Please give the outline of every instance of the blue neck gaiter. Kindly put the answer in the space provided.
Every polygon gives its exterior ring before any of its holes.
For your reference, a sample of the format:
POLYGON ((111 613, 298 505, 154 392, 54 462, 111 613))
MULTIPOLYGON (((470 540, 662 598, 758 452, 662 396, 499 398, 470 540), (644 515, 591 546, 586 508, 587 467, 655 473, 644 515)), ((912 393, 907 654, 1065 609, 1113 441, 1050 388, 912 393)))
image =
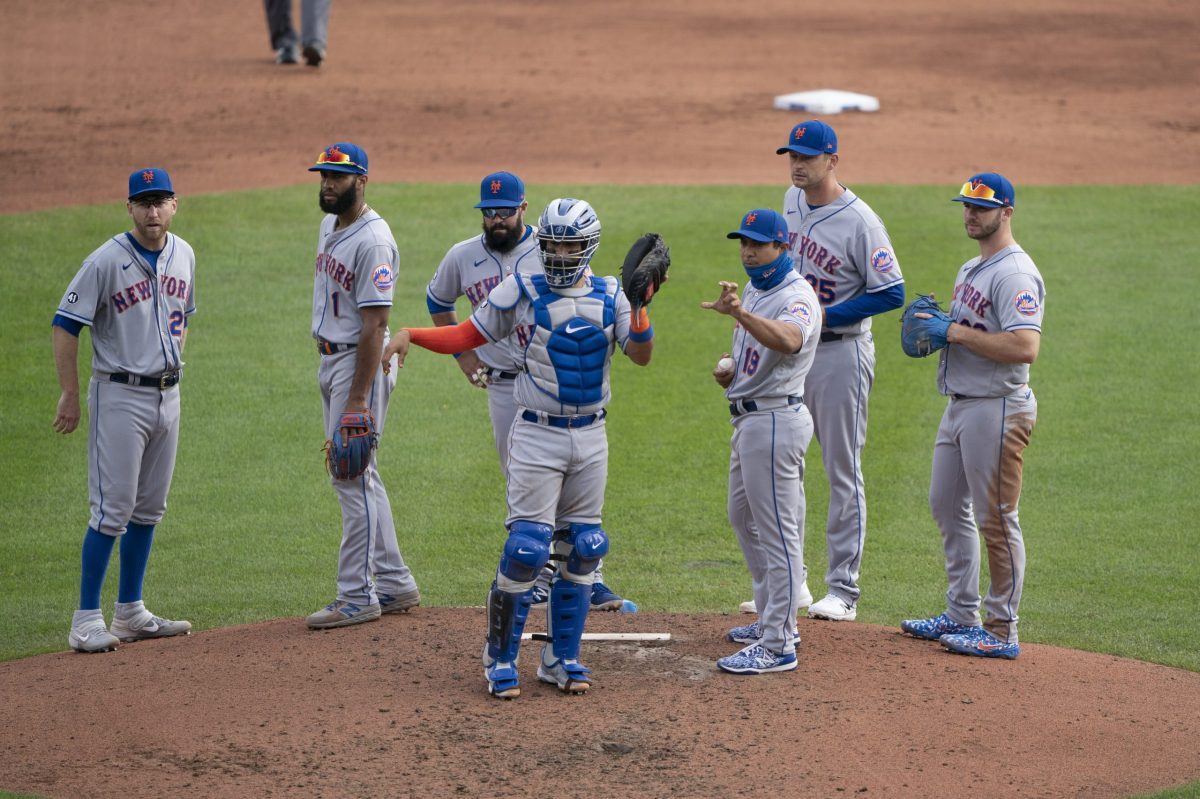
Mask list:
POLYGON ((792 270, 792 259, 789 252, 785 251, 778 258, 767 264, 755 267, 744 267, 746 272, 755 288, 761 291, 769 290, 779 284, 792 270))

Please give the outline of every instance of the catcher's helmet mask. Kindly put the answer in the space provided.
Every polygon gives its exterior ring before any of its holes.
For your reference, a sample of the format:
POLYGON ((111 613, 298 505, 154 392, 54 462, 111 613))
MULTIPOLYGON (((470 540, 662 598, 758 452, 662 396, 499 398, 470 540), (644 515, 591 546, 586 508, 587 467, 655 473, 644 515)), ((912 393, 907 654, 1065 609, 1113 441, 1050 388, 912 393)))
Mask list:
POLYGON ((588 267, 600 241, 601 225, 593 208, 585 201, 569 198, 551 200, 541 215, 538 225, 538 236, 540 255, 546 280, 551 288, 569 288, 577 282, 588 267), (547 249, 551 242, 579 244, 579 251, 572 254, 551 253, 547 249))

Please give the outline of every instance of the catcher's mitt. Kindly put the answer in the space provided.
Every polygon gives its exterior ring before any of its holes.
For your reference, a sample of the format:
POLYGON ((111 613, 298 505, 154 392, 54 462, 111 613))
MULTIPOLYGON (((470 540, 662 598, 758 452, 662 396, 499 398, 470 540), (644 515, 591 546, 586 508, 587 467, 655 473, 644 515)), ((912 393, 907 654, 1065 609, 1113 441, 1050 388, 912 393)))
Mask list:
POLYGON ((911 357, 925 357, 947 346, 947 332, 952 320, 941 308, 931 295, 919 295, 905 310, 901 318, 901 341, 904 352, 911 357), (928 314, 930 318, 917 318, 918 313, 928 314))
POLYGON ((327 441, 324 448, 328 471, 335 479, 346 480, 354 479, 363 474, 369 465, 373 449, 377 446, 378 439, 372 415, 367 409, 360 412, 345 412, 341 417, 332 439, 327 441))
POLYGON ((621 277, 623 289, 635 312, 640 307, 647 306, 664 281, 668 278, 668 269, 670 265, 670 253, 660 235, 656 233, 646 233, 633 244, 625 257, 621 272, 621 277))

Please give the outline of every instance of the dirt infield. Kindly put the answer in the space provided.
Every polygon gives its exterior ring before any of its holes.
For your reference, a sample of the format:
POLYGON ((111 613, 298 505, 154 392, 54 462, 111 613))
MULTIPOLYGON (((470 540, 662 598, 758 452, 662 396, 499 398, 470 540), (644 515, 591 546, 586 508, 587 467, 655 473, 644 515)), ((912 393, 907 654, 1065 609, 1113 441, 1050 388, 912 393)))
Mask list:
POLYGON ((131 0, 90 3, 44 0, 35 14, 6 14, 5 48, 0 48, 0 98, 7 144, 0 153, 0 213, 117 200, 130 170, 150 162, 169 168, 181 194, 300 184, 314 155, 331 140, 350 139, 367 147, 374 179, 388 181, 472 181, 501 166, 517 169, 527 182, 783 183, 785 166, 773 151, 800 116, 771 109, 773 96, 806 89, 837 88, 877 95, 882 112, 836 117, 843 152, 839 173, 846 182, 958 183, 973 172, 999 168, 1017 183, 1192 183, 1200 179, 1200 114, 1193 89, 1200 79, 1199 22, 1192 4, 1175 0, 1129 3, 1076 0, 1012 0, 999 6, 907 0, 884 4, 855 0, 821 6, 791 2, 725 3, 714 0, 610 0, 564 7, 551 1, 402 3, 385 0, 340 1, 332 12, 329 61, 318 70, 273 64, 260 4, 251 0, 176 4, 151 11, 131 0))
MULTIPOLYGON (((0 754, 0 785, 57 797, 274 796, 714 797, 739 795, 749 782, 788 796, 947 797, 1118 797, 1186 781, 1200 773, 1195 741, 1200 674, 1101 655, 1027 644, 1019 661, 987 661, 950 654, 939 646, 878 626, 801 620, 801 669, 787 674, 739 678, 716 671, 713 660, 736 648, 722 639, 726 628, 746 617, 649 614, 593 614, 590 631, 672 633, 665 644, 585 642, 583 656, 598 681, 588 696, 567 696, 533 678, 538 643, 524 645, 523 696, 509 703, 487 697, 478 656, 486 623, 482 609, 422 609, 343 630, 310 633, 299 618, 204 632, 185 638, 131 644, 105 655, 54 654, 0 664, 0 727, 22 731, 0 754)), ((535 613, 529 629, 545 629, 535 613)))
MULTIPOLYGON (((772 95, 831 86, 880 96, 882 112, 834 117, 843 152, 839 173, 845 182, 957 183, 976 170, 1001 168, 1018 184, 1196 183, 1200 177, 1199 20, 1191 3, 1031 0, 969 5, 913 0, 884 4, 853 0, 812 9, 795 2, 735 4, 709 0, 408 3, 362 0, 334 4, 329 61, 318 70, 274 65, 257 0, 172 4, 43 0, 36 13, 10 14, 0 61, 0 106, 8 144, 0 153, 0 214, 120 200, 130 169, 150 164, 167 167, 181 195, 312 182, 304 170, 322 146, 345 138, 368 148, 373 181, 467 181, 506 167, 536 183, 780 183, 787 178, 774 149, 800 115, 771 110, 772 95)), ((1194 725, 1200 714, 1200 674, 1031 644, 1016 662, 978 661, 873 625, 802 622, 801 667, 793 673, 741 679, 717 673, 713 660, 733 650, 722 634, 745 617, 648 614, 593 616, 590 630, 671 632, 668 645, 585 644, 584 655, 599 679, 590 697, 567 697, 532 681, 534 646, 525 648, 526 694, 511 704, 487 698, 479 664, 483 611, 422 607, 409 616, 327 633, 309 633, 298 618, 205 632, 183 639, 138 643, 105 655, 55 654, 0 664, 0 788, 57 796, 515 796, 659 797, 732 796, 752 785, 795 796, 927 797, 931 796, 1120 797, 1200 778, 1194 725)))

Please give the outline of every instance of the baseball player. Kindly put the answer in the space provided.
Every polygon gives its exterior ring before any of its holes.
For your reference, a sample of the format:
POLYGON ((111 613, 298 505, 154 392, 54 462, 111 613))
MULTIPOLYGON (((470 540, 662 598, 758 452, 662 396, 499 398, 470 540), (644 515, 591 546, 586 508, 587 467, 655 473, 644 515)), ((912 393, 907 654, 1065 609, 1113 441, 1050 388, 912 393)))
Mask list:
POLYGON ((600 242, 601 224, 589 203, 571 198, 553 200, 541 214, 537 232, 542 274, 509 274, 463 324, 451 327, 404 330, 397 334, 401 364, 407 352, 409 341, 438 352, 453 353, 516 337, 519 372, 514 390, 518 413, 510 431, 506 523, 508 536, 488 599, 488 633, 482 659, 490 695, 511 700, 520 694, 517 655, 535 578, 554 553, 559 572, 551 587, 546 619, 551 642, 542 648, 537 677, 569 693, 583 693, 591 686, 590 670, 577 660, 588 609, 595 570, 610 545, 600 522, 609 461, 605 422, 612 354, 617 346, 638 366, 650 363, 654 335, 644 308, 634 315, 616 277, 593 277, 588 266, 600 242), (555 532, 555 522, 566 523, 566 529, 555 532))
MULTIPOLYGON (((458 324, 454 303, 459 297, 466 296, 474 309, 483 303, 490 291, 511 273, 538 274, 542 270, 536 229, 524 223, 524 214, 528 207, 523 181, 516 175, 503 171, 486 175, 480 183, 480 201, 474 206, 482 212, 482 234, 455 244, 446 254, 427 287, 426 302, 435 327, 458 324)), ((518 358, 519 343, 515 338, 455 354, 460 369, 472 384, 487 390, 489 414, 502 472, 507 480, 508 439, 516 413, 514 386, 519 371, 518 358)), ((606 586, 598 566, 591 596, 592 610, 620 610, 624 599, 606 586)), ((539 576, 532 595, 532 607, 545 608, 554 568, 548 565, 539 576)), ((384 351, 385 370, 398 346, 394 341, 384 351)))
MULTIPOLYGON (((813 365, 807 376, 804 398, 811 412, 830 488, 826 541, 828 554, 827 595, 807 609, 809 617, 838 621, 853 621, 860 592, 858 581, 866 532, 866 504, 861 458, 866 439, 868 397, 874 378, 875 356, 870 317, 903 306, 904 286, 900 268, 882 221, 858 196, 837 181, 838 147, 835 131, 822 121, 810 120, 792 127, 787 143, 775 152, 788 155, 792 185, 785 192, 784 209, 795 270, 812 286, 824 311, 824 325, 813 365)), ((801 592, 801 607, 812 600, 805 583, 801 592)))
POLYGON ((1039 353, 1045 298, 1045 286, 1036 265, 1012 237, 1011 222, 1015 207, 1015 192, 1011 182, 998 173, 981 173, 966 181, 954 201, 962 203, 966 234, 979 243, 979 256, 966 262, 957 274, 946 326, 946 347, 941 353, 937 379, 939 391, 950 398, 937 432, 932 463, 930 507, 943 539, 948 584, 946 612, 934 618, 902 621, 901 629, 913 636, 939 641, 950 650, 968 655, 1014 659, 1020 654, 1017 626, 1025 565, 1025 550, 1017 513, 1023 474, 1023 455, 1036 420, 1037 403, 1029 384, 1030 367, 1039 353), (987 615, 981 627, 979 609, 980 533, 987 545, 990 585, 983 603, 987 615))
MULTIPOLYGON (((312 329, 320 359, 318 374, 326 436, 332 439, 344 412, 369 411, 382 437, 390 395, 395 385, 395 374, 385 374, 380 364, 398 267, 398 250, 388 224, 365 203, 364 194, 368 176, 367 153, 352 143, 337 143, 322 151, 312 168, 320 175, 319 205, 326 214, 320 225, 315 266, 312 329)), ((340 627, 375 620, 383 613, 404 612, 420 603, 419 589, 399 550, 388 496, 372 455, 370 465, 361 476, 351 480, 330 479, 341 505, 343 526, 335 601, 306 618, 309 629, 340 627)))
POLYGON ((54 359, 61 392, 53 428, 67 435, 77 428, 80 418, 79 381, 77 371, 78 336, 84 325, 91 328, 93 356, 87 399, 91 424, 88 440, 90 518, 82 548, 79 608, 74 614, 68 640, 71 649, 82 652, 112 651, 118 643, 190 633, 191 623, 163 618, 146 609, 142 598, 143 582, 156 527, 165 512, 178 444, 182 358, 189 316, 194 313, 195 255, 188 243, 168 231, 179 205, 167 171, 149 167, 130 174, 127 208, 134 227, 110 239, 87 257, 65 292, 52 322, 54 359), (100 607, 101 591, 115 539, 121 538, 119 586, 111 630, 107 629, 100 607))
POLYGON ((318 67, 325 58, 328 29, 332 0, 301 0, 301 17, 303 40, 299 38, 293 26, 292 15, 292 0, 263 0, 272 47, 276 52, 276 63, 288 65, 298 63, 301 53, 307 66, 318 67), (297 49, 302 44, 302 50, 297 49))
POLYGON ((814 360, 821 323, 820 305, 812 288, 795 272, 788 248, 788 226, 784 216, 766 208, 749 211, 728 238, 739 239, 742 263, 750 282, 739 299, 737 283, 720 281, 720 298, 700 306, 730 316, 736 321, 731 352, 714 371, 714 378, 726 391, 733 426, 729 478, 728 514, 753 580, 759 621, 730 630, 728 640, 747 645, 740 651, 717 661, 718 668, 736 674, 760 674, 797 668, 795 614, 803 599, 804 455, 813 435, 813 422, 803 396, 805 378, 814 360))

